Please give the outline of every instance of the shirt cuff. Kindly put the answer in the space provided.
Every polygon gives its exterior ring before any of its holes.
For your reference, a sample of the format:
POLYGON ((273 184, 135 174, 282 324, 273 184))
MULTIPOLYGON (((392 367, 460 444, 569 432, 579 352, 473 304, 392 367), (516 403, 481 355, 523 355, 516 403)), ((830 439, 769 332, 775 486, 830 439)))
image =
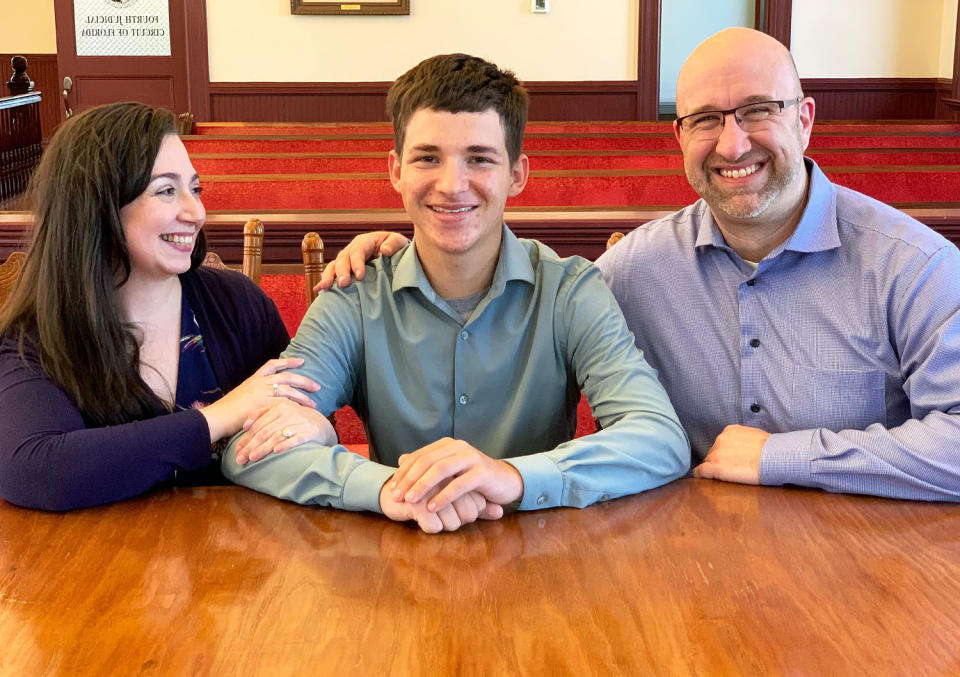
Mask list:
POLYGON ((773 434, 767 439, 762 448, 759 464, 759 482, 764 485, 780 485, 789 483, 794 484, 808 485, 811 471, 813 440, 816 433, 815 429, 773 434))
POLYGON ((515 467, 522 477, 524 485, 524 492, 518 510, 528 510, 562 506, 563 477, 556 465, 549 457, 542 453, 503 459, 515 467))
POLYGON ((374 462, 367 462, 359 466, 347 477, 343 487, 342 501, 344 509, 355 511, 370 511, 382 514, 379 498, 380 491, 384 484, 395 473, 396 469, 374 462))

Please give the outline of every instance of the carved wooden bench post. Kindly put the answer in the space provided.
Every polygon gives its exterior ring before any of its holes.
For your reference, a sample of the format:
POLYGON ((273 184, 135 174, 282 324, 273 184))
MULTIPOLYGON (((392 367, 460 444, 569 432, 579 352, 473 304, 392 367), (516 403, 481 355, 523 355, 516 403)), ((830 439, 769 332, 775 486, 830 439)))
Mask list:
POLYGON ((264 225, 261 220, 257 218, 252 218, 245 223, 243 231, 243 245, 242 272, 257 284, 260 285, 264 229, 264 225))
POLYGON ((317 294, 313 290, 319 280, 324 267, 323 255, 324 247, 322 239, 316 232, 308 232, 302 239, 302 250, 304 266, 306 300, 307 298, 308 305, 315 299, 317 294))

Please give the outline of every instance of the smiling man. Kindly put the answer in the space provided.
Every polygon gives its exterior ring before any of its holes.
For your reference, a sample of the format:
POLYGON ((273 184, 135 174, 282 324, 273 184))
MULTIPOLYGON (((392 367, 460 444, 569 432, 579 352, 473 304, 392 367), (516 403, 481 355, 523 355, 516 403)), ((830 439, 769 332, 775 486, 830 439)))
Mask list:
POLYGON ((514 76, 479 58, 447 54, 424 61, 396 81, 388 94, 388 111, 394 124, 395 146, 388 159, 389 175, 414 225, 415 243, 368 266, 362 283, 319 295, 284 355, 306 360, 300 372, 318 381, 317 410, 278 403, 248 423, 247 432, 224 457, 224 473, 238 483, 293 501, 380 512, 395 520, 415 520, 424 531, 454 530, 479 518, 497 519, 505 508, 579 507, 658 486, 682 475, 689 466, 689 444, 655 372, 645 363, 609 290, 594 265, 578 257, 563 259, 536 241, 518 240, 503 223, 505 201, 524 189, 529 161, 521 151, 528 96, 514 76), (368 433, 371 461, 335 445, 324 417, 348 402, 359 412, 368 433), (576 408, 582 390, 603 430, 574 440, 576 408))
MULTIPOLYGON (((706 39, 688 57, 678 77, 675 134, 682 148, 687 178, 702 199, 683 210, 640 226, 596 261, 648 361, 658 373, 690 438, 697 477, 756 484, 798 484, 831 490, 913 499, 960 501, 960 254, 952 243, 917 221, 862 194, 832 184, 812 160, 804 157, 814 121, 815 102, 804 94, 790 51, 767 34, 733 27, 706 39)), ((329 269, 323 284, 347 283, 349 270, 379 247, 387 253, 405 240, 379 233, 359 236, 329 269)))
POLYGON ((697 477, 750 483, 807 485, 831 490, 930 500, 960 500, 960 259, 956 246, 908 216, 863 195, 831 183, 812 160, 804 159, 814 120, 814 100, 803 95, 794 63, 787 49, 771 37, 746 28, 722 30, 695 48, 678 77, 675 134, 682 148, 686 175, 702 201, 637 229, 596 261, 650 362, 659 372, 692 442, 697 477))

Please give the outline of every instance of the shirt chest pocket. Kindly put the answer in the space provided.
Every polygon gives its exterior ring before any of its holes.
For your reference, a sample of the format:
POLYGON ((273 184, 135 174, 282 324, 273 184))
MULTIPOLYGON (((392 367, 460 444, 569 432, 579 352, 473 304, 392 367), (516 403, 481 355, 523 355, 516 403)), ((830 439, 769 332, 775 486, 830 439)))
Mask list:
POLYGON ((799 430, 823 427, 834 431, 849 429, 863 430, 872 423, 886 424, 885 391, 885 379, 883 370, 868 370, 864 371, 820 369, 803 365, 795 365, 790 401, 792 429, 799 430))

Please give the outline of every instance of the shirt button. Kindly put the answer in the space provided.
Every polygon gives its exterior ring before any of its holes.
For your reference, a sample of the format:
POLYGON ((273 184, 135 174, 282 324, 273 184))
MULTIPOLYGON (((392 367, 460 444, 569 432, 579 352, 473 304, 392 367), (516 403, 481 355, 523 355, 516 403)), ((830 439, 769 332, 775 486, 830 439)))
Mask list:
POLYGON ((760 340, 756 338, 754 338, 750 340, 749 345, 754 348, 756 348, 760 346, 760 340))
POLYGON ((536 501, 537 505, 542 505, 546 502, 547 498, 545 495, 540 495, 537 499, 536 501))
POLYGON ((464 405, 468 404, 469 400, 468 396, 464 394, 461 394, 458 399, 459 403, 459 404, 464 405))
POLYGON ((746 283, 749 286, 753 286, 756 284, 756 280, 754 279, 749 279, 751 280, 747 280, 746 283))
POLYGON ((464 330, 460 332, 459 337, 461 341, 466 341, 469 337, 469 332, 465 330, 464 330))
POLYGON ((754 403, 750 405, 750 411, 754 413, 759 413, 761 410, 760 404, 754 403))

